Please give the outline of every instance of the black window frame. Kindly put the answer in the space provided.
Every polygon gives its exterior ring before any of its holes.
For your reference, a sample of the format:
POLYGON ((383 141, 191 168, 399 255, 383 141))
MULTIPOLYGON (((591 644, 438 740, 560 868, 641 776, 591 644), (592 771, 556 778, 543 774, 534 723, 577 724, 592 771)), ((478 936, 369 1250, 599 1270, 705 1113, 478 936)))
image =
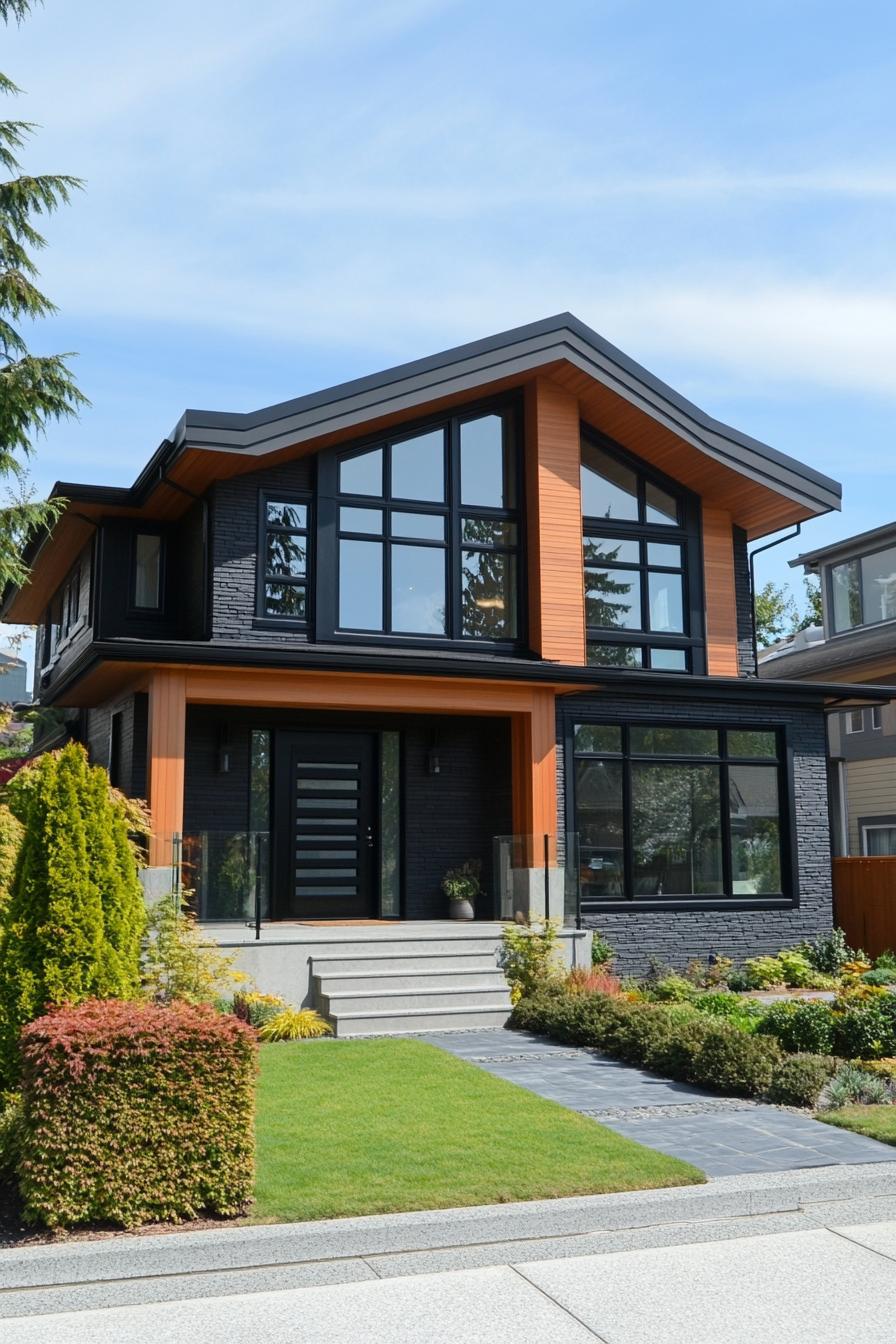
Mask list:
POLYGON ((872 621, 865 620, 865 594, 862 579, 862 562, 866 559, 890 551, 896 552, 896 540, 886 545, 843 556, 841 559, 829 562, 824 567, 823 600, 828 618, 826 622, 828 637, 833 638, 845 637, 860 631, 896 622, 896 616, 885 617, 872 621), (835 621, 834 592, 834 569, 853 563, 858 565, 859 574, 858 595, 862 618, 860 622, 838 630, 835 621))
POLYGON ((604 897, 582 897, 581 908, 584 913, 662 910, 739 910, 792 909, 800 907, 800 895, 794 786, 794 753, 789 725, 769 722, 699 721, 652 716, 643 720, 623 720, 581 711, 567 716, 564 734, 564 787, 567 800, 567 831, 577 832, 576 761, 586 759, 618 760, 622 765, 623 853, 623 893, 604 897), (643 763, 719 765, 720 775, 720 801, 723 880, 723 894, 634 894, 633 885, 632 763, 643 763), (781 890, 779 894, 749 895, 733 893, 729 771, 731 765, 777 765, 781 890), (718 733, 720 749, 719 755, 633 754, 630 749, 630 730, 644 728, 702 730, 718 733), (739 732, 773 733, 777 749, 775 758, 736 756, 728 751, 727 734, 739 732), (621 752, 576 752, 575 743, 576 726, 601 726, 621 731, 621 752))
POLYGON ((167 536, 163 528, 141 525, 131 533, 128 585, 127 616, 136 619, 155 619, 164 612, 167 574, 167 536), (158 603, 154 606, 138 605, 136 598, 138 541, 141 536, 159 537, 158 603))
POLYGON ((581 426, 581 440, 609 456, 634 473, 637 481, 638 521, 612 520, 585 514, 583 501, 582 527, 583 547, 583 580, 585 569, 584 545, 589 536, 600 536, 611 540, 636 541, 639 546, 639 563, 607 562, 607 568, 638 570, 640 576, 642 629, 588 626, 587 595, 585 599, 586 657, 589 665, 610 672, 618 668, 628 673, 649 672, 705 674, 707 670, 704 607, 702 512, 699 496, 627 451, 614 441, 584 422, 581 426), (648 575, 650 571, 682 574, 684 632, 678 633, 649 631, 647 615, 649 606, 648 575), (650 482, 677 501, 679 512, 679 524, 646 522, 646 487, 650 482), (593 645, 632 646, 641 650, 642 663, 639 667, 590 661, 589 650, 593 645), (651 542, 681 545, 682 568, 650 564, 647 559, 647 547, 651 542), (651 649, 684 650, 686 666, 682 669, 651 667, 651 649))
POLYGON ((334 642, 409 647, 431 646, 456 651, 479 650, 517 655, 528 647, 526 560, 525 488, 523 449, 523 402, 519 393, 469 403, 440 415, 431 415, 396 426, 393 432, 370 435, 320 454, 318 465, 318 503, 316 573, 316 638, 334 642), (416 545, 445 551, 446 633, 393 632, 390 627, 391 577, 391 550, 394 545, 416 545), (504 416, 505 454, 513 466, 514 508, 502 508, 461 503, 460 455, 461 425, 490 414, 504 416), (511 560, 510 586, 515 604, 516 629, 514 637, 493 639, 463 634, 463 552, 505 553, 511 560), (339 625, 339 540, 380 541, 382 545, 382 622, 380 630, 346 628, 339 625), (389 468, 389 445, 441 429, 446 433, 443 501, 420 501, 392 495, 389 468), (351 494, 339 491, 339 464, 378 449, 383 451, 383 475, 379 496, 351 494), (445 541, 396 535, 391 526, 392 513, 438 516, 445 519, 445 541), (492 544, 463 541, 463 519, 469 517, 513 524, 517 532, 514 544, 492 544), (379 534, 355 532, 340 527, 340 508, 381 509, 384 529, 379 534))
POLYGON ((312 491, 281 490, 265 487, 258 491, 258 508, 255 625, 267 628, 306 630, 311 626, 315 593, 313 557, 314 545, 314 515, 312 491), (266 568, 267 540, 269 531, 305 536, 306 546, 305 576, 299 580, 269 575, 266 568), (269 614, 266 610, 265 588, 272 581, 305 588, 305 615, 300 617, 269 614), (268 525, 267 506, 269 502, 302 505, 306 511, 306 528, 287 528, 268 525))

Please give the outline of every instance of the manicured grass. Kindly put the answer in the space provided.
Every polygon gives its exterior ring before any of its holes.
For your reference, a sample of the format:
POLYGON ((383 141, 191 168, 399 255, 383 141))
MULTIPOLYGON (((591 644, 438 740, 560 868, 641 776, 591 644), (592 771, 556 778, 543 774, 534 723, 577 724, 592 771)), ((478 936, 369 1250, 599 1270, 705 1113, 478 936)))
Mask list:
POLYGON ((510 1084, 423 1042, 395 1039, 279 1043, 262 1046, 257 1113, 258 1179, 252 1221, 289 1221, 493 1203, 700 1183, 706 1178, 696 1168, 621 1137, 593 1121, 510 1084))
POLYGON ((816 1119, 866 1136, 896 1146, 896 1105, 856 1105, 817 1113, 816 1119))

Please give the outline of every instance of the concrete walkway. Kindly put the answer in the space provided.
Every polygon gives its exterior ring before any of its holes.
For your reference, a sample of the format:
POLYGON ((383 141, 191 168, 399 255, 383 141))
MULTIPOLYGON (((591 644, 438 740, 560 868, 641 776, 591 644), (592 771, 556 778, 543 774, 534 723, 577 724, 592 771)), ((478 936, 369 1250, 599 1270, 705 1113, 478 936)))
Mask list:
POLYGON ((853 1223, 848 1206, 840 1206, 831 1220, 794 1230, 754 1227, 716 1241, 704 1227, 704 1238, 673 1246, 657 1246, 563 1259, 552 1258, 455 1271, 255 1293, 6 1318, 2 1325, 3 1344, 220 1344, 359 1344, 545 1344, 734 1344, 753 1344, 757 1340, 815 1344, 822 1340, 848 1340, 852 1344, 888 1344, 892 1337, 892 1305, 896 1297, 896 1219, 889 1199, 890 1217, 853 1223))
POLYGON ((541 1037, 500 1029, 469 1032, 428 1034, 421 1038, 520 1086, 594 1118, 615 1131, 655 1149, 690 1162, 711 1177, 790 1170, 831 1165, 896 1161, 896 1148, 816 1121, 811 1117, 760 1103, 723 1097, 640 1070, 585 1049, 565 1047, 541 1037))

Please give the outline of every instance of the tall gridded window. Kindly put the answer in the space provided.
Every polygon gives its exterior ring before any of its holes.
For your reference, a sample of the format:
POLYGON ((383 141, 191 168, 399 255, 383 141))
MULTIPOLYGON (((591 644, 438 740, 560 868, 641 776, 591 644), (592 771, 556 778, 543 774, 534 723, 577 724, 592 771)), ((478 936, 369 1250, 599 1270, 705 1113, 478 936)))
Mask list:
POLYGON ((890 547, 831 566, 829 572, 830 611, 834 632, 839 633, 858 627, 896 619, 896 547, 890 547))
POLYGON ((582 440, 581 481, 583 524, 583 550, 588 660, 593 665, 675 672, 702 671, 704 659, 699 608, 692 591, 700 573, 692 504, 685 492, 674 491, 635 467, 633 463, 586 436, 582 440))
POLYGON ((575 822, 579 834, 583 902, 650 899, 782 897, 784 827, 781 747, 777 730, 593 724, 578 724, 573 731, 575 822))
POLYGON ((518 639, 518 545, 517 452, 512 411, 462 415, 420 431, 337 456, 335 490, 337 565, 335 630, 339 632, 512 644, 518 639))
POLYGON ((262 523, 260 542, 261 560, 261 577, 259 597, 259 614, 265 618, 306 623, 308 615, 308 502, 295 498, 269 495, 261 497, 262 523))

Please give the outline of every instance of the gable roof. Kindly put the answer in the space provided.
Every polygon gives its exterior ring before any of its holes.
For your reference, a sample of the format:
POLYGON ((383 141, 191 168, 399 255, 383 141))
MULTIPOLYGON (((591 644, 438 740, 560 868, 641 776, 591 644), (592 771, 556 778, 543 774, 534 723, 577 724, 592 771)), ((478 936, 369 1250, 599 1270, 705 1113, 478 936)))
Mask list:
MULTIPOLYGON (((564 313, 250 413, 187 410, 129 488, 57 482, 52 493, 68 502, 53 535, 54 560, 39 578, 36 567, 25 589, 4 593, 0 617, 34 621, 34 610, 91 534, 93 521, 106 514, 140 514, 161 519, 177 517, 216 480, 243 473, 367 432, 377 431, 418 414, 515 387, 543 374, 578 396, 582 418, 728 512, 753 538, 840 506, 841 485, 813 468, 710 416, 571 314, 564 313)), ((46 535, 34 544, 26 560, 32 565, 46 546, 46 535)))

